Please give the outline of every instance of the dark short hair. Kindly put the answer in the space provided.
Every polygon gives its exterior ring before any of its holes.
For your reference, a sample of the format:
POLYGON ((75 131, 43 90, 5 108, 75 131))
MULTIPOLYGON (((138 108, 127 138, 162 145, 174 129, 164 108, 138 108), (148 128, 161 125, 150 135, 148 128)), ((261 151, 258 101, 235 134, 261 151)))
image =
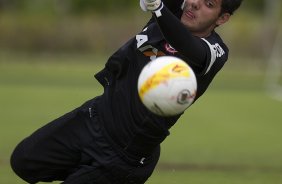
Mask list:
POLYGON ((221 14, 224 13, 228 13, 232 15, 235 11, 236 10, 239 8, 243 0, 222 0, 221 8, 222 8, 221 14))

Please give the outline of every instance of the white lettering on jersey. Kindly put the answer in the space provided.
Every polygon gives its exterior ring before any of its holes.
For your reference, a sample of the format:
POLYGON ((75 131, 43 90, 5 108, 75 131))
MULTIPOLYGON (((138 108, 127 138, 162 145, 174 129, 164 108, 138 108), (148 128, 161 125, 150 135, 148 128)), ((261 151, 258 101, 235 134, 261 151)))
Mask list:
POLYGON ((146 35, 136 35, 137 44, 137 48, 141 47, 144 43, 148 41, 148 36, 146 35))
POLYGON ((139 49, 142 53, 146 51, 151 50, 154 55, 150 56, 150 60, 153 60, 157 58, 159 50, 158 52, 158 49, 150 45, 146 45, 144 46, 139 48, 139 49))
POLYGON ((205 75, 208 71, 209 73, 209 71, 214 63, 215 63, 216 59, 217 58, 218 58, 222 57, 225 53, 225 52, 219 44, 217 43, 213 45, 209 43, 206 39, 202 38, 208 45, 210 49, 211 53, 211 60, 209 65, 205 73, 205 75))
POLYGON ((222 49, 218 43, 217 42, 214 46, 213 44, 214 49, 216 52, 216 57, 222 57, 225 53, 223 49, 222 49))
POLYGON ((146 28, 144 28, 142 32, 143 34, 136 35, 137 47, 137 49, 141 51, 145 56, 150 57, 150 60, 155 60, 158 56, 162 56, 166 54, 158 50, 158 49, 151 45, 145 44, 149 39, 145 32, 149 29, 148 28, 147 26, 146 28))
POLYGON ((150 60, 155 60, 157 58, 158 50, 159 49, 154 48, 153 47, 152 52, 156 55, 150 56, 150 60))
MULTIPOLYGON (((136 35, 137 45, 137 47, 141 52, 145 52, 147 50, 151 50, 154 55, 152 55, 150 56, 150 60, 153 60, 157 58, 158 54, 158 49, 150 45, 146 45, 142 47, 141 46, 148 41, 148 36, 146 35, 136 35)), ((142 31, 146 31, 147 28, 146 28, 142 31)))

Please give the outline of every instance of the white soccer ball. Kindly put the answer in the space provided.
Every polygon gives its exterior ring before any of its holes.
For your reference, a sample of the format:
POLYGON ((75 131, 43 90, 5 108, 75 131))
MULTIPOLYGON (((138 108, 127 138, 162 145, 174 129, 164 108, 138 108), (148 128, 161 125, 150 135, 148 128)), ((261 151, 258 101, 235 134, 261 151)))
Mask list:
POLYGON ((158 115, 163 116, 172 116, 180 114, 184 112, 193 102, 196 95, 197 87, 197 83, 195 75, 193 71, 188 64, 179 58, 170 56, 162 56, 148 63, 142 70, 139 76, 138 81, 138 93, 141 100, 146 107, 152 112, 158 115))

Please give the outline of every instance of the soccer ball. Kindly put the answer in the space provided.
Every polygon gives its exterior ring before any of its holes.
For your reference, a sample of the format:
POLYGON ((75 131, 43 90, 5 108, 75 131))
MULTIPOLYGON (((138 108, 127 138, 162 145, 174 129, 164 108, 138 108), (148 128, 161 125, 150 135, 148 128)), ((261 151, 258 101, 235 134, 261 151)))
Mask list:
POLYGON ((197 83, 195 75, 193 71, 188 64, 179 58, 170 56, 163 56, 149 62, 142 70, 139 76, 138 81, 138 93, 141 100, 146 107, 152 112, 160 116, 172 116, 180 114, 184 112, 193 102, 196 95, 197 87, 197 83))

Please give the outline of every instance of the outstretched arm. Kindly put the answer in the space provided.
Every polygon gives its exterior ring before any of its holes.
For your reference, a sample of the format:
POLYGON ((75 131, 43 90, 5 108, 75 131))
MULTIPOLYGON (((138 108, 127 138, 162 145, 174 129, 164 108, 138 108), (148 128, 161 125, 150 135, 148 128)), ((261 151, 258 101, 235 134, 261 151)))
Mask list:
POLYGON ((182 9, 181 8, 184 1, 185 0, 164 0, 162 1, 167 8, 175 15, 182 12, 182 9))
POLYGON ((183 25, 177 17, 176 17, 164 6, 161 11, 161 16, 156 16, 156 13, 154 16, 157 21, 160 28, 165 38, 170 45, 183 55, 187 57, 191 63, 192 64, 196 66, 201 68, 206 66, 207 57, 209 53, 209 48, 205 42, 200 38, 192 35, 190 31, 183 25))
MULTIPOLYGON (((157 10, 151 9, 153 15, 159 26, 165 38, 169 44, 188 60, 188 64, 190 64, 193 69, 200 71, 204 69, 207 65, 209 61, 210 54, 210 50, 207 44, 200 38, 192 35, 190 31, 181 23, 179 18, 169 9, 164 5, 160 4, 156 9, 157 10)), ((165 2, 170 3, 169 6, 174 7, 173 10, 175 10, 178 8, 171 6, 172 0, 167 0, 165 2)), ((181 9, 182 1, 180 4, 177 0, 178 4, 180 11, 181 9)), ((149 1, 147 0, 140 0, 143 1, 149 1)))

